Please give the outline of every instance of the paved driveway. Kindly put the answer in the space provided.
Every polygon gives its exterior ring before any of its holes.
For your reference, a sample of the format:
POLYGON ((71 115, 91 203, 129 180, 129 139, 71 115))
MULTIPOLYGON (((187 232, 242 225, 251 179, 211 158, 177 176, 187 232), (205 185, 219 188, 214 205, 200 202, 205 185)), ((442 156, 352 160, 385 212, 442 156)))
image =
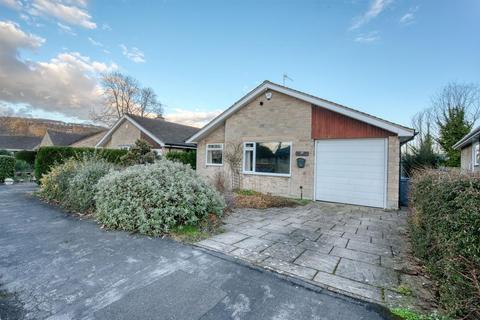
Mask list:
POLYGON ((403 297, 395 291, 403 281, 411 280, 409 276, 396 271, 402 268, 403 247, 405 243, 406 211, 388 212, 378 209, 354 206, 316 202, 303 207, 260 210, 248 209, 238 209, 224 221, 227 232, 202 241, 198 245, 244 259, 256 264, 275 271, 292 275, 330 289, 371 301, 387 304, 393 304, 403 297))
POLYGON ((330 293, 325 290, 313 290, 268 272, 257 269, 167 239, 151 238, 119 232, 106 232, 92 221, 74 218, 33 198, 28 192, 34 190, 33 185, 19 185, 11 187, 0 186, 0 319, 182 319, 383 319, 372 305, 330 293))

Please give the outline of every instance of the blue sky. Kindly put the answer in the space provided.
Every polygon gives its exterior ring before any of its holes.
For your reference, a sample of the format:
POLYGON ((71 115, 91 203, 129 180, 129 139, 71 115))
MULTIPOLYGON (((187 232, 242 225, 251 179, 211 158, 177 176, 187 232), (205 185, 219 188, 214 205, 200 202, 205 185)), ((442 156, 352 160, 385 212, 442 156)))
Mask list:
POLYGON ((0 0, 0 16, 4 29, 0 39, 9 45, 9 60, 0 61, 0 102, 0 107, 15 112, 66 120, 86 119, 94 83, 100 72, 115 69, 133 76, 155 90, 165 107, 167 119, 200 125, 234 102, 265 79, 282 83, 282 74, 286 73, 295 81, 286 84, 299 90, 346 105, 401 124, 409 125, 411 116, 430 104, 430 97, 449 81, 480 82, 480 0, 449 0, 414 1, 389 0, 299 1, 269 0, 243 1, 170 1, 0 0), (29 76, 28 71, 19 79, 5 65, 28 64, 30 69, 45 70, 39 75, 29 76), (63 79, 50 86, 49 77, 63 79), (25 93, 26 86, 33 89, 25 93))

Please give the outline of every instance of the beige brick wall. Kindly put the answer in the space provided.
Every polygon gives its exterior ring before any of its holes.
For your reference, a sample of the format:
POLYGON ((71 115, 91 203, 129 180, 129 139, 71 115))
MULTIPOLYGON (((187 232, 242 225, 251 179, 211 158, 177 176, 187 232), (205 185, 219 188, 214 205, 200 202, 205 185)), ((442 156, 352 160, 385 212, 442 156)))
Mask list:
POLYGON ((293 197, 300 197, 300 186, 303 186, 303 193, 305 198, 313 198, 313 175, 314 145, 311 139, 311 105, 305 102, 274 91, 271 100, 266 100, 265 95, 261 95, 227 119, 224 125, 197 144, 197 170, 202 176, 211 176, 220 170, 225 173, 227 183, 231 182, 230 171, 226 163, 221 167, 209 167, 205 165, 205 143, 225 143, 225 149, 241 143, 250 141, 259 142, 292 142, 291 171, 291 177, 281 177, 245 174, 241 174, 241 187, 245 189, 253 189, 261 192, 293 197), (306 167, 302 169, 296 167, 295 151, 307 151, 311 154, 307 158, 306 167), (263 105, 259 105, 262 100, 263 105))
POLYGON ((94 135, 78 141, 71 145, 73 147, 95 147, 96 145, 106 133, 107 132, 101 132, 94 135))
POLYGON ((399 181, 400 149, 400 142, 397 136, 388 137, 387 179, 387 209, 398 209, 399 199, 399 181))
POLYGON ((124 121, 113 133, 110 138, 108 142, 105 146, 105 148, 119 149, 123 145, 134 145, 137 140, 141 138, 141 131, 131 123, 128 121, 124 121))

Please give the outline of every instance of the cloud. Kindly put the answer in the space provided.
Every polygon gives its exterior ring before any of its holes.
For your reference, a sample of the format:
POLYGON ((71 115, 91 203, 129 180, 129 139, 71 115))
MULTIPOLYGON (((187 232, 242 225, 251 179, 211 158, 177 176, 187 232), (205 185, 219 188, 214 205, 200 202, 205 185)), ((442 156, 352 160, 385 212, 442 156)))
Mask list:
POLYGON ((136 63, 142 63, 146 62, 144 55, 144 53, 137 48, 135 47, 131 47, 130 49, 126 46, 124 44, 120 44, 120 46, 122 50, 123 55, 127 57, 127 58, 136 63))
POLYGON ((22 9, 22 4, 20 1, 16 0, 0 0, 0 4, 5 6, 11 9, 18 10, 22 9))
POLYGON ((87 4, 83 1, 68 1, 64 4, 58 0, 34 0, 28 11, 31 15, 39 15, 50 16, 69 24, 76 25, 89 29, 94 29, 97 27, 96 23, 92 21, 91 15, 83 8, 79 7, 75 5, 85 6, 87 4))
POLYGON ((66 116, 88 119, 93 108, 98 107, 101 103, 101 90, 98 84, 98 75, 103 72, 107 72, 119 68, 113 63, 108 64, 101 62, 95 61, 77 52, 63 52, 48 61, 41 61, 35 62, 28 60, 22 60, 20 54, 22 50, 34 50, 42 46, 45 40, 37 36, 24 32, 17 24, 7 21, 0 21, 0 76, 0 101, 12 105, 22 105, 29 106, 36 110, 40 109, 49 112, 60 113, 66 116))
POLYGON ((400 18, 399 23, 406 26, 407 25, 414 23, 415 19, 415 15, 419 8, 418 5, 417 7, 413 7, 409 9, 409 11, 400 18))
POLYGON ((89 42, 94 46, 103 47, 103 44, 102 43, 97 41, 90 37, 88 37, 89 42))
POLYGON ((165 115, 166 120, 183 124, 197 127, 201 127, 217 116, 222 112, 220 111, 212 111, 208 112, 194 111, 185 110, 185 109, 176 108, 173 113, 165 115))
POLYGON ((59 22, 57 22, 57 26, 58 26, 60 31, 67 34, 74 36, 76 36, 76 34, 72 29, 72 28, 59 22))
POLYGON ((350 30, 354 30, 359 28, 366 24, 370 21, 375 18, 383 12, 389 5, 393 3, 393 0, 372 0, 372 1, 368 9, 364 14, 360 16, 355 18, 350 28, 350 30))
POLYGON ((371 32, 357 35, 355 38, 355 42, 364 43, 372 43, 377 42, 380 38, 379 32, 377 31, 373 31, 371 32))

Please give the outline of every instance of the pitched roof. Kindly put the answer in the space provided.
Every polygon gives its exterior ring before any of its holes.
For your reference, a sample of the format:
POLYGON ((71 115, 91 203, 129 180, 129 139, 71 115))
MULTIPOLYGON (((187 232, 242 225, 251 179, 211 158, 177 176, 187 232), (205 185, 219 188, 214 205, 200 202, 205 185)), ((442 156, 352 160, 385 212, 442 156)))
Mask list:
POLYGON ((172 122, 166 121, 162 119, 154 118, 146 118, 134 115, 129 114, 128 116, 134 120, 144 128, 154 135, 160 140, 169 145, 190 146, 194 146, 193 144, 189 144, 184 141, 201 129, 193 127, 172 122))
POLYGON ((476 140, 480 139, 480 126, 478 126, 469 133, 466 135, 456 143, 453 146, 453 148, 458 149, 463 147, 472 143, 472 141, 476 139, 476 140))
POLYGON ((236 111, 250 102, 259 95, 269 90, 276 91, 327 109, 344 115, 386 130, 394 133, 401 137, 409 139, 414 136, 415 130, 368 114, 318 97, 293 89, 269 81, 265 81, 251 91, 218 116, 211 121, 198 132, 186 140, 191 143, 196 142, 202 137, 209 133, 236 111))
POLYGON ((103 143, 123 121, 127 120, 131 122, 161 145, 167 145, 189 147, 195 147, 195 144, 191 143, 186 143, 185 140, 200 130, 199 128, 189 126, 163 120, 159 118, 147 118, 129 114, 125 114, 105 135, 96 146, 101 146, 103 143))
POLYGON ((68 146, 80 140, 98 133, 99 132, 81 133, 72 133, 56 131, 51 130, 47 130, 47 132, 54 146, 68 146))
POLYGON ((24 136, 1 135, 0 136, 0 149, 17 150, 33 150, 41 141, 42 137, 24 136))

